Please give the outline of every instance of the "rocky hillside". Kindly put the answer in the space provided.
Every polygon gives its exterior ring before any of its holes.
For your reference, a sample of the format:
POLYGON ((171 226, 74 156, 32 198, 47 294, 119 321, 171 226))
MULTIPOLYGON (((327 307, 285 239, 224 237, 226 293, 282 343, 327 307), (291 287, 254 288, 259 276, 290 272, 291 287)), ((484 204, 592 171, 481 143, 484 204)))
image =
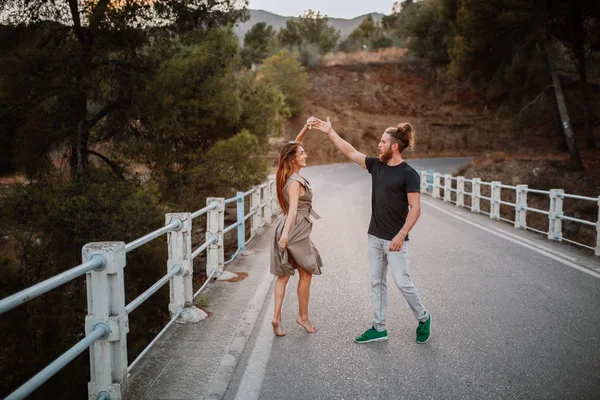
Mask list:
MULTIPOLYGON (((378 141, 385 128, 408 120, 416 130, 416 149, 409 157, 436 157, 476 155, 491 151, 518 152, 552 152, 555 141, 550 121, 546 121, 542 128, 526 133, 512 129, 510 122, 487 110, 482 97, 477 93, 465 89, 458 90, 440 76, 432 83, 430 69, 421 62, 408 56, 402 56, 393 62, 377 63, 351 63, 323 66, 309 71, 312 87, 306 98, 306 106, 303 114, 290 122, 287 127, 284 141, 290 140, 301 127, 308 116, 313 115, 323 118, 330 116, 335 129, 356 147, 367 154, 375 154, 378 141)), ((343 161, 343 157, 334 149, 325 136, 314 135, 306 140, 306 147, 313 163, 323 163, 343 161)))

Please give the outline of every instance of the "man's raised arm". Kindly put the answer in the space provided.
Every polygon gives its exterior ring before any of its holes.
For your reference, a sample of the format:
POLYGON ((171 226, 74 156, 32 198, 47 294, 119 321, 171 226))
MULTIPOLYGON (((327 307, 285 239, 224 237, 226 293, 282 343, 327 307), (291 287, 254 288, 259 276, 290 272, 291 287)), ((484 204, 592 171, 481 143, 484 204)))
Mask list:
POLYGON ((315 117, 310 117, 307 121, 308 125, 320 130, 328 135, 335 146, 352 161, 366 169, 366 155, 358 151, 349 143, 340 137, 333 129, 329 117, 327 117, 327 121, 323 121, 315 117))

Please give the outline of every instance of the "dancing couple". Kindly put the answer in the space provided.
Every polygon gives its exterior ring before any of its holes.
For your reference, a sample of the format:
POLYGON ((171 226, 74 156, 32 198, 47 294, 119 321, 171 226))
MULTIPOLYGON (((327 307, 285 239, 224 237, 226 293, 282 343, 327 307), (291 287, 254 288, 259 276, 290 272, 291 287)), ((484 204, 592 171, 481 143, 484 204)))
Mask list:
POLYGON ((301 144, 308 130, 314 127, 328 135, 335 146, 353 162, 368 170, 372 179, 372 213, 368 233, 368 253, 372 291, 373 313, 372 327, 356 338, 355 343, 365 343, 388 340, 386 325, 387 313, 387 268, 391 270, 392 277, 418 321, 416 332, 416 343, 426 343, 431 336, 431 317, 426 310, 408 273, 409 259, 408 247, 409 233, 420 216, 420 175, 402 159, 402 152, 414 145, 414 136, 410 123, 402 123, 385 130, 378 145, 379 157, 370 157, 358 151, 335 132, 328 117, 327 122, 311 116, 294 141, 287 144, 281 149, 276 176, 277 198, 282 212, 277 218, 271 252, 271 273, 277 277, 274 293, 275 308, 272 323, 275 336, 285 336, 281 320, 281 311, 289 278, 297 270, 299 274, 298 293, 299 313, 295 321, 309 333, 318 332, 309 319, 308 306, 312 275, 320 275, 323 265, 320 254, 310 238, 312 227, 312 218, 320 218, 312 208, 313 193, 309 183, 300 173, 306 165, 307 154, 301 144))

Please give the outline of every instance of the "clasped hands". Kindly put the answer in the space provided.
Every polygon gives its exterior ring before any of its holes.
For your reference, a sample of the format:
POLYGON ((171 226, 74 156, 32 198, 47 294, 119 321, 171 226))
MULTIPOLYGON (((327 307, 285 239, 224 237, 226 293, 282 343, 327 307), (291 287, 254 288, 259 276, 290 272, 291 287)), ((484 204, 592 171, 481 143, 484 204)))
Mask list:
POLYGON ((327 117, 327 121, 324 121, 317 118, 313 116, 311 116, 311 117, 307 119, 306 124, 309 128, 310 129, 315 128, 323 132, 328 134, 331 132, 332 128, 331 122, 329 117, 327 117))

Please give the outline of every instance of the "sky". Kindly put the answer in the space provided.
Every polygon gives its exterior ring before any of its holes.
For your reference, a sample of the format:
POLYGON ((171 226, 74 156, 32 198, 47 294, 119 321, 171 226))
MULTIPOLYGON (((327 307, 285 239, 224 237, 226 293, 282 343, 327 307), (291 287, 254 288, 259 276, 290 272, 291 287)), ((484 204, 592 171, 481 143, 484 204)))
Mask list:
POLYGON ((299 0, 249 0, 249 9, 258 9, 268 11, 283 16, 298 16, 303 14, 305 10, 311 9, 331 17, 351 19, 355 17, 373 12, 377 12, 390 15, 394 1, 392 0, 371 0, 367 1, 363 0, 299 0))

